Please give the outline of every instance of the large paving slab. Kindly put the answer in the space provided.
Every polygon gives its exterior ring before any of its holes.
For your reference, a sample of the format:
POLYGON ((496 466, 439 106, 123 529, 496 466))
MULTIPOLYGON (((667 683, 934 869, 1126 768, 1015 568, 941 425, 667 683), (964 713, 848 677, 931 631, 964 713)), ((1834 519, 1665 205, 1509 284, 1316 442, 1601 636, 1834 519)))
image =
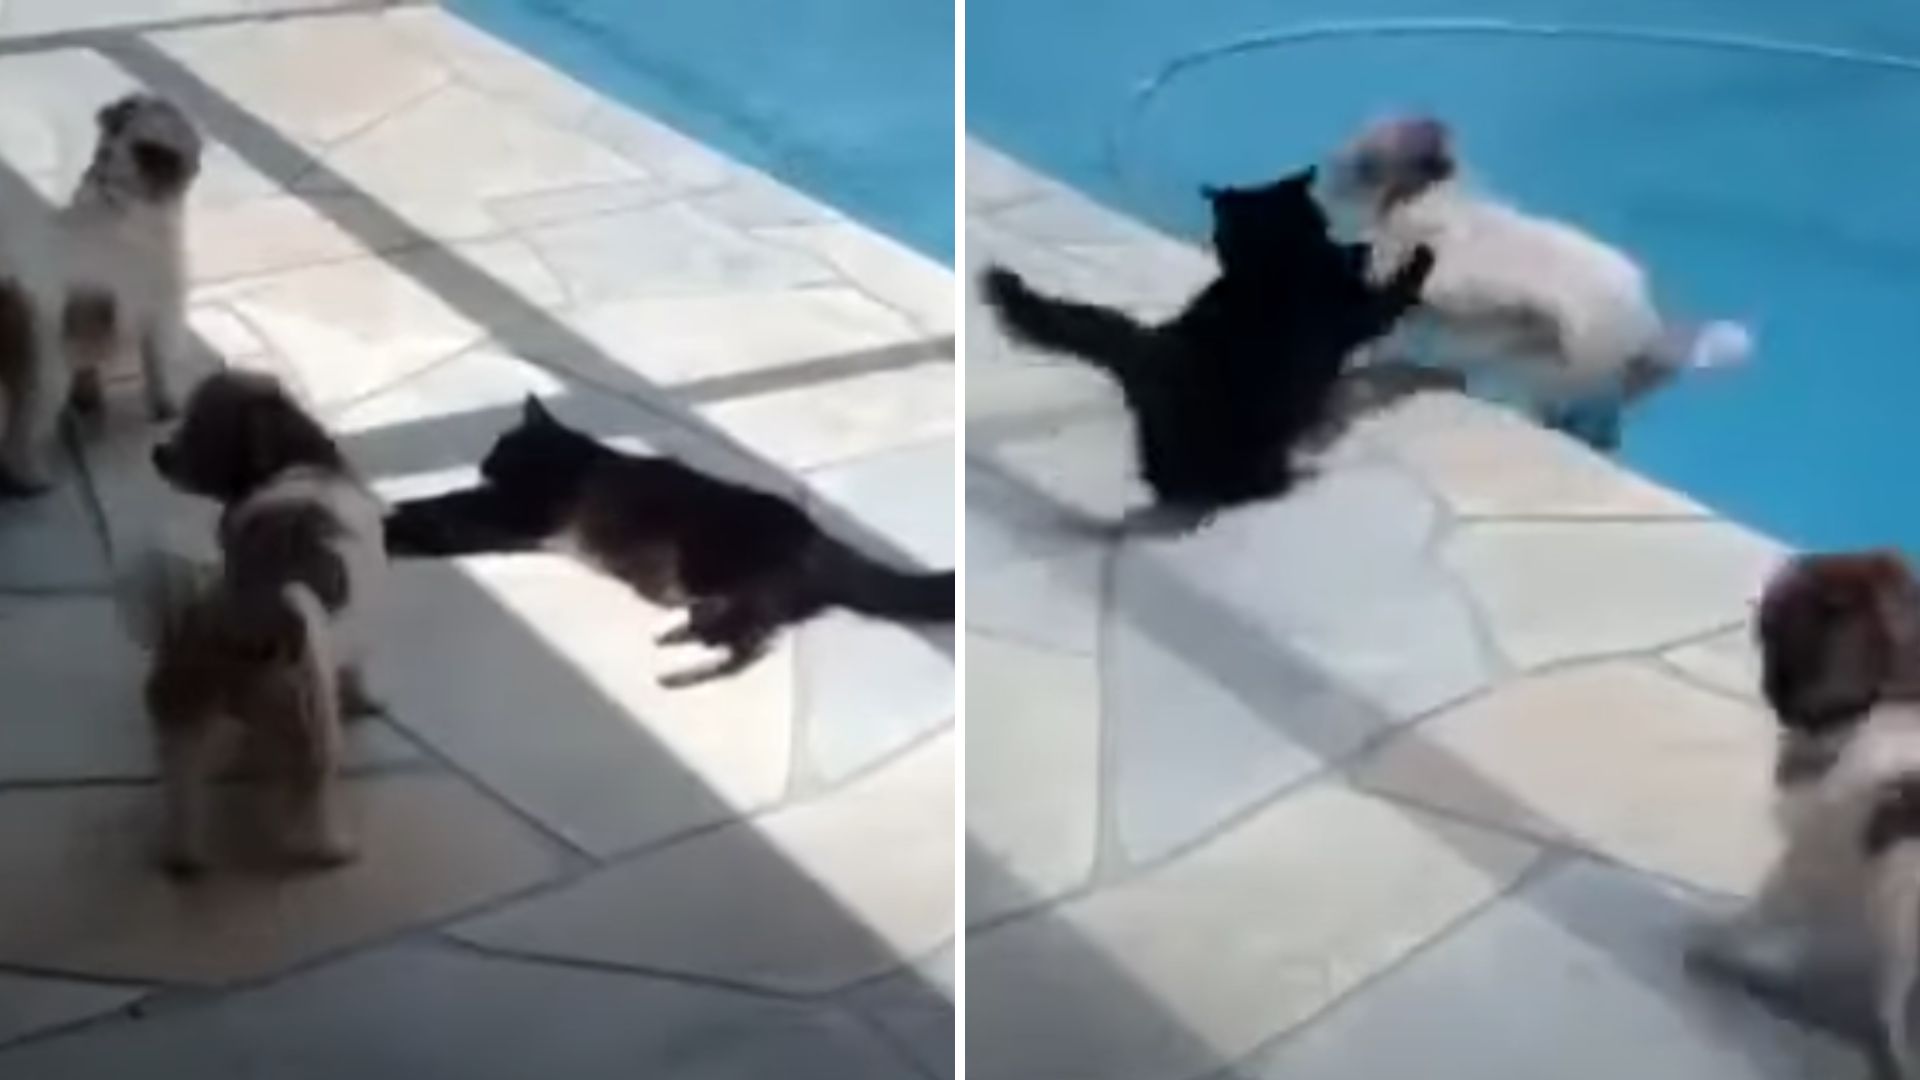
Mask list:
POLYGON ((698 650, 658 647, 653 640, 676 616, 648 605, 623 585, 560 555, 478 557, 451 562, 411 561, 396 564, 384 610, 386 648, 369 662, 371 682, 409 729, 543 826, 585 851, 608 856, 777 801, 786 786, 794 687, 792 645, 784 644, 737 677, 678 691, 659 686, 661 674, 702 661, 698 650))
POLYGON ((1717 985, 1695 980, 1674 960, 1705 913, 1697 899, 1631 874, 1575 861, 1529 883, 1448 939, 1411 960, 1403 970, 1341 1004, 1323 1021, 1216 1080, 1370 1080, 1398 1076, 1473 1077, 1482 1080, 1612 1080, 1625 1076, 1684 1077, 1695 1080, 1852 1080, 1869 1075, 1862 1061, 1847 1047, 1768 1015, 1751 1002, 1717 985))
POLYGON ((1618 1076, 1686 1076, 1703 1080, 1855 1080, 1869 1074, 1852 1047, 1767 1013, 1726 987, 1696 979, 1673 961, 1707 913, 1698 898, 1618 870, 1576 860, 1529 883, 1450 937, 1409 962, 1403 971, 1340 1005, 1327 1019, 1230 1072, 1235 1080, 1361 1080, 1409 1074, 1515 1080, 1557 1075, 1570 1080, 1612 1080, 1618 1076), (1498 1038, 1490 1038, 1491 1019, 1498 1019, 1498 1038))
POLYGON ((1393 716, 1412 717, 1482 687, 1498 669, 1481 642, 1472 607, 1456 583, 1436 569, 1428 553, 1441 524, 1439 511, 1419 487, 1402 474, 1388 468, 1364 465, 1331 470, 1287 500, 1225 514, 1201 532, 1171 542, 1133 546, 1121 556, 1119 607, 1126 610, 1129 581, 1139 575, 1172 575, 1209 597, 1253 631, 1298 650, 1393 716))
POLYGON ((1785 553, 1780 546, 1738 526, 1716 521, 1665 522, 1488 522, 1462 529, 1448 540, 1444 563, 1461 578, 1484 614, 1502 651, 1524 669, 1561 661, 1646 650, 1740 624, 1785 553))
POLYGON ((1619 468, 1600 455, 1571 440, 1550 436, 1511 411, 1456 395, 1422 394, 1387 414, 1362 423, 1363 436, 1383 446, 1434 489, 1455 513, 1464 517, 1615 518, 1702 518, 1708 513, 1693 502, 1619 468))
POLYGON ((1209 834, 1237 815, 1318 770, 1325 759, 1351 751, 1380 726, 1377 716, 1333 688, 1323 677, 1281 651, 1256 658, 1226 649, 1193 650, 1179 628, 1164 622, 1144 628, 1145 617, 1128 610, 1114 619, 1103 654, 1101 693, 1113 764, 1105 782, 1118 844, 1132 862, 1149 862, 1209 834))
MULTIPOLYGON (((741 386, 739 391, 698 406, 698 413, 725 433, 759 455, 803 470, 858 463, 861 458, 898 447, 930 443, 951 448, 955 431, 954 405, 956 370, 950 360, 914 343, 887 350, 901 357, 904 366, 838 377, 831 374, 762 390, 741 386)), ((878 350, 848 354, 854 360, 877 355, 878 350)), ((837 361, 829 356, 818 367, 829 370, 837 361)), ((951 507, 951 479, 946 492, 951 507)), ((931 501, 932 492, 920 496, 931 501)))
POLYGON ((379 1080, 427 1077, 510 1080, 541 1074, 591 1080, 627 1080, 650 1069, 685 1080, 752 1080, 776 1075, 801 1080, 917 1080, 919 1074, 855 1020, 834 1009, 585 970, 487 958, 446 948, 409 944, 361 955, 255 992, 154 1015, 144 1021, 55 1039, 0 1055, 0 1072, 21 1076, 74 1078, 125 1075, 131 1061, 155 1075, 234 1080, 270 1075, 279 1080, 328 1080, 348 1076, 379 1080))
POLYGON ((455 778, 430 775, 399 775, 350 780, 343 785, 344 815, 363 849, 358 861, 330 873, 291 877, 268 868, 242 842, 222 845, 228 866, 194 883, 179 884, 157 870, 158 792, 151 788, 52 788, 0 792, 0 863, 10 868, 0 889, 0 960, 50 971, 153 981, 218 984, 257 978, 360 942, 441 918, 540 882, 559 869, 552 851, 519 822, 455 778))
MULTIPOLYGON (((293 385, 307 402, 325 412, 382 389, 484 340, 491 330, 406 269, 421 260, 399 255, 323 263, 253 279, 219 292, 220 298, 270 345, 279 360, 279 374, 293 385)), ((558 300, 561 286, 528 246, 518 240, 493 240, 457 248, 455 255, 469 266, 501 280, 527 298, 558 300)))
POLYGON ((1328 783, 1281 801, 1189 853, 1129 880, 973 937, 968 952, 968 1068, 976 1078, 1080 1077, 1127 1080, 1199 1075, 1237 1060, 1274 1035, 1308 1019, 1504 890, 1535 858, 1527 844, 1406 811, 1328 783))
POLYGON ((503 223, 491 212, 491 201, 602 184, 646 179, 647 172, 606 146, 553 123, 532 110, 463 85, 453 83, 419 97, 328 149, 323 158, 330 172, 315 174, 297 185, 302 192, 331 192, 352 186, 370 194, 421 231, 442 241, 479 238, 497 232, 503 223))
POLYGON ((593 874, 579 883, 464 923, 456 932, 467 940, 521 954, 590 960, 645 970, 694 975, 788 993, 821 993, 889 972, 905 957, 925 953, 950 936, 953 918, 953 739, 941 736, 831 794, 685 841, 593 874))
MULTIPOLYGON (((1097 649, 1108 552, 1094 546, 1051 557, 1021 558, 998 565, 983 566, 973 560, 974 545, 969 545, 966 616, 969 628, 988 635, 1091 656, 1097 649)), ((969 514, 982 512, 969 506, 969 514)))
POLYGON ((969 923, 985 922, 1016 908, 1052 898, 1086 881, 1095 865, 1101 814, 1099 678, 1091 658, 1064 654, 975 634, 968 641, 966 734, 968 755, 966 800, 969 868, 966 912, 969 923), (995 864, 972 873, 972 862, 983 855, 995 864))
POLYGON ((451 73, 429 53, 414 48, 373 18, 324 18, 239 23, 156 34, 151 39, 158 47, 281 134, 313 150, 336 144, 373 126, 405 105, 449 84, 451 73), (342 71, 353 71, 355 78, 341 79, 342 71))
POLYGON ((958 527, 956 512, 956 449, 950 437, 897 448, 809 472, 808 484, 819 500, 864 522, 923 566, 945 569, 956 566, 958 527))
POLYGON ((30 592, 104 590, 110 576, 106 554, 83 493, 75 480, 76 468, 63 452, 56 467, 61 486, 44 496, 31 499, 9 499, 0 503, 0 590, 30 592))
POLYGON ((805 775, 809 781, 840 782, 955 719, 953 650, 951 628, 919 630, 837 611, 817 617, 793 631, 797 667, 798 723, 803 741, 805 775))
POLYGON ((564 316, 565 327, 585 345, 556 350, 550 360, 586 378, 624 392, 639 393, 798 365, 919 340, 920 334, 905 317, 850 286, 833 285, 804 288, 772 288, 683 296, 643 296, 584 306, 564 316))
POLYGON ((1364 784, 1427 804, 1581 846, 1621 861, 1727 893, 1744 893, 1756 884, 1777 849, 1771 814, 1775 725, 1760 711, 1694 685, 1643 662, 1616 661, 1510 681, 1482 698, 1454 708, 1388 744, 1361 770, 1364 784))
MULTIPOLYGON (((956 1017, 950 987, 941 988, 915 967, 852 993, 850 1003, 880 1029, 929 1076, 950 1080, 956 1076, 956 1017)), ((942 951, 947 966, 951 965, 951 950, 942 951)))

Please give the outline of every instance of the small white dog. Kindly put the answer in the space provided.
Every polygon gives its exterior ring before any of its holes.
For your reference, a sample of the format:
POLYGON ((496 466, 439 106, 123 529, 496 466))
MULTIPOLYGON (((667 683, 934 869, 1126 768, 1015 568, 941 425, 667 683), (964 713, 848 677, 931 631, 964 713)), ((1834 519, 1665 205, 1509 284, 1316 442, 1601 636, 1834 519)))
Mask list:
POLYGON ((1763 996, 1827 1014, 1825 1019, 1873 1036, 1884 1075, 1920 1080, 1920 1061, 1910 1028, 1920 984, 1920 586, 1897 553, 1873 552, 1797 557, 1769 584, 1760 606, 1756 634, 1762 658, 1764 692, 1782 727, 1776 773, 1777 817, 1785 835, 1785 849, 1748 908, 1698 941, 1689 959, 1700 969, 1732 979, 1763 996))
POLYGON ((1422 307, 1410 322, 1438 329, 1450 348, 1433 361, 1449 367, 1483 370, 1517 383, 1539 419, 1606 451, 1618 445, 1621 410, 1686 368, 1710 368, 1742 362, 1752 350, 1749 332, 1731 321, 1683 329, 1665 321, 1652 302, 1643 272, 1631 258, 1574 227, 1527 214, 1477 191, 1462 178, 1448 129, 1436 119, 1416 117, 1387 120, 1369 126, 1337 154, 1328 173, 1336 200, 1359 205, 1370 250, 1370 275, 1389 276, 1421 244, 1433 250, 1436 264, 1422 291, 1422 307))
POLYGON ((172 379, 186 343, 185 314, 184 197, 200 167, 202 140, 180 109, 152 95, 131 95, 100 109, 95 153, 67 206, 50 218, 23 212, 12 215, 0 231, 0 386, 7 404, 0 463, 10 484, 25 491, 44 490, 51 482, 50 458, 62 414, 70 403, 82 412, 97 414, 103 406, 103 371, 138 352, 149 412, 161 419, 177 411, 172 379))
POLYGON ((106 106, 97 115, 98 135, 94 157, 58 221, 65 290, 61 326, 74 376, 72 399, 79 411, 96 414, 103 406, 103 371, 138 353, 148 411, 158 420, 172 416, 179 408, 172 381, 186 348, 185 303, 188 280, 183 237, 185 197, 200 168, 204 143, 181 109, 159 97, 135 93, 106 106))

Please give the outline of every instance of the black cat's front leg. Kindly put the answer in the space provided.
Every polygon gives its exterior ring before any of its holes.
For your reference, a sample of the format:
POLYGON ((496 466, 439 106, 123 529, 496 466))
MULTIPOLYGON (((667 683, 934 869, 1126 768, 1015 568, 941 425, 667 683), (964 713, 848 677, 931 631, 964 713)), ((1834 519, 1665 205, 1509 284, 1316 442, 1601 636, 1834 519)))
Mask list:
POLYGON ((494 489, 484 485, 399 503, 387 516, 383 525, 388 553, 395 557, 446 557, 489 553, 537 550, 544 538, 535 530, 525 527, 510 500, 494 489))

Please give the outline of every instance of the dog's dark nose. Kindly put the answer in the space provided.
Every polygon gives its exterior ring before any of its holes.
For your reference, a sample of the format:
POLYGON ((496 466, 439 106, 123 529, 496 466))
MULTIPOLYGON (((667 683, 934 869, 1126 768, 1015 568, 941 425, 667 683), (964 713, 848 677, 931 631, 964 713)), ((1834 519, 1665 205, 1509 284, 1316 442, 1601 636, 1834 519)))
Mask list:
POLYGON ((154 468, 163 476, 169 475, 172 456, 172 449, 170 444, 162 443, 154 446, 151 454, 151 458, 154 468))

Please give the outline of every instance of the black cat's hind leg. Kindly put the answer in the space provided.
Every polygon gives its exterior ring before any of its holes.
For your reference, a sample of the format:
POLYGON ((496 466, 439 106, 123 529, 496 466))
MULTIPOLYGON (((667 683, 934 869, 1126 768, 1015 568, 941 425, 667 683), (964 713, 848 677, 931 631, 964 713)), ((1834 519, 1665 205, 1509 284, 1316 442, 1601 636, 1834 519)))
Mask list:
POLYGON ((690 606, 685 620, 656 637, 656 643, 660 645, 674 645, 700 643, 713 644, 720 634, 725 621, 728 605, 723 599, 710 597, 697 600, 690 606))
POLYGON ((766 601, 703 598, 695 603, 685 624, 669 632, 675 644, 697 642, 724 650, 724 655, 715 660, 661 676, 658 682, 664 687, 678 689, 733 675, 749 667, 768 652, 776 631, 784 622, 766 601))

